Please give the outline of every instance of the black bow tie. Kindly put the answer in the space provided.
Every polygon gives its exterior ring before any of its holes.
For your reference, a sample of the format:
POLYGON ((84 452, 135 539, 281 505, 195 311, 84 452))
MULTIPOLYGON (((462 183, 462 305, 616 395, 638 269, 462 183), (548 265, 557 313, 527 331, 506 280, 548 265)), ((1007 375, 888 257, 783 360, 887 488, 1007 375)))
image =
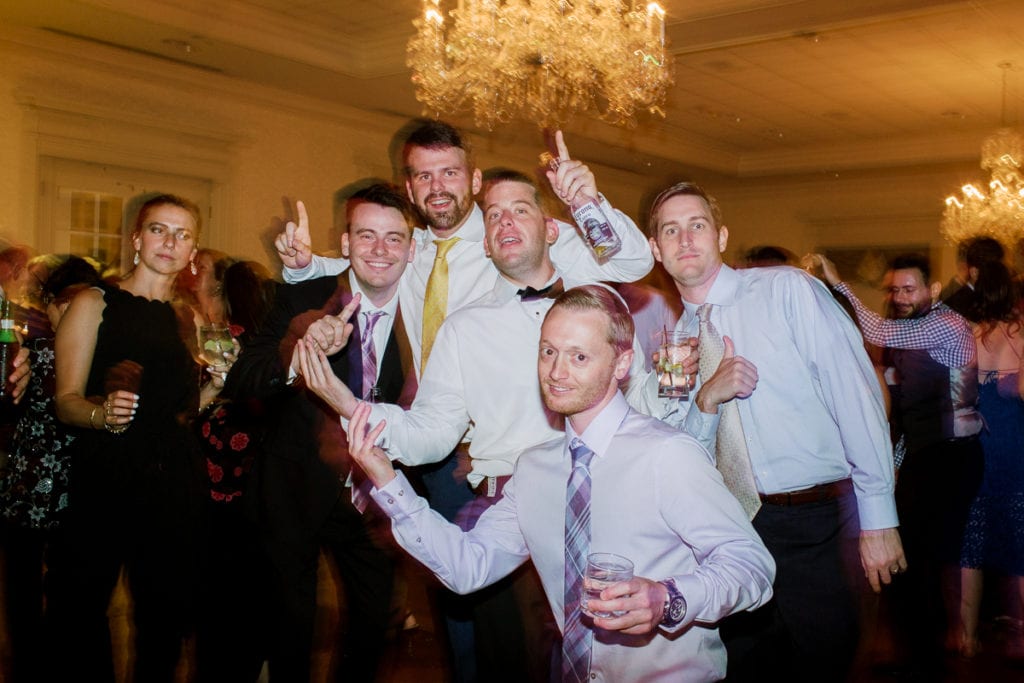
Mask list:
POLYGON ((541 299, 555 299, 563 293, 564 289, 562 279, 560 278, 550 285, 539 290, 529 286, 518 290, 517 293, 521 301, 535 301, 541 299))

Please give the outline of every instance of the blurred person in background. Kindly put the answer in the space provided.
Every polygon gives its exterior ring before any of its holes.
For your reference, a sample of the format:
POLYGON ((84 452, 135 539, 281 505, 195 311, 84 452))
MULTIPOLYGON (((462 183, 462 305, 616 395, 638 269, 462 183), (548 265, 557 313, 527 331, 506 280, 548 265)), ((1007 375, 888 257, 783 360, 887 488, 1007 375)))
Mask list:
MULTIPOLYGON (((197 646, 199 678, 204 681, 256 681, 267 655, 269 625, 267 603, 262 598, 272 581, 266 557, 261 551, 255 521, 254 493, 249 486, 251 467, 263 453, 264 424, 268 416, 268 405, 256 398, 240 397, 230 401, 220 397, 203 410, 195 425, 208 477, 207 513, 208 523, 202 573, 202 591, 197 646)), ((224 312, 220 321, 228 324, 231 334, 244 349, 260 331, 274 301, 276 284, 267 268, 257 262, 205 258, 202 249, 197 259, 201 292, 214 292, 220 300, 205 309, 224 312)), ((199 301, 210 301, 204 294, 199 301)))
POLYGON ((77 294, 66 312, 56 338, 56 403, 58 418, 81 431, 72 446, 73 477, 69 494, 68 559, 63 571, 53 573, 53 593, 47 614, 54 631, 54 679, 63 680, 113 681, 114 677, 107 607, 123 566, 133 603, 134 663, 128 678, 149 683, 172 681, 183 643, 193 625, 206 480, 200 450, 188 423, 220 391, 220 373, 200 390, 196 317, 188 307, 172 301, 176 276, 194 262, 201 223, 198 207, 191 200, 164 194, 148 200, 140 210, 131 236, 135 267, 117 284, 105 283, 77 294))
POLYGON ((983 459, 979 436, 984 424, 978 410, 978 370, 975 340, 968 321, 937 299, 942 285, 930 281, 930 263, 923 254, 910 253, 893 257, 889 269, 892 318, 884 318, 865 307, 826 257, 815 254, 827 282, 852 303, 865 340, 885 349, 899 381, 890 385, 894 429, 904 440, 906 448, 896 489, 896 500, 908 566, 889 591, 903 661, 895 665, 900 674, 932 680, 943 675, 945 665, 943 655, 948 628, 958 621, 960 557, 968 510, 982 479, 983 459))
MULTIPOLYGON (((73 432, 57 420, 54 408, 54 340, 52 334, 47 337, 38 337, 25 343, 31 354, 33 369, 24 404, 24 411, 15 427, 7 470, 0 480, 0 514, 3 518, 3 601, 11 653, 9 674, 14 682, 38 680, 41 674, 41 661, 46 652, 42 629, 46 591, 45 575, 47 567, 60 562, 62 557, 63 520, 67 506, 70 465, 69 446, 74 439, 73 432)), ((46 329, 55 328, 74 295, 99 281, 99 275, 93 267, 79 257, 71 257, 55 268, 43 283, 38 295, 50 318, 46 329)))
POLYGON ((226 253, 210 248, 200 248, 195 259, 196 273, 192 275, 191 270, 186 270, 179 274, 177 285, 178 293, 197 313, 203 324, 227 323, 227 302, 223 291, 225 270, 237 261, 226 253))
POLYGON ((981 304, 981 295, 976 288, 980 270, 992 263, 1004 263, 1005 250, 998 241, 991 237, 983 236, 972 238, 958 246, 958 260, 962 255, 963 263, 963 285, 946 295, 945 291, 939 296, 946 305, 973 323, 981 322, 981 312, 977 309, 981 304))
MULTIPOLYGON (((978 357, 979 409, 986 425, 980 436, 984 457, 984 473, 978 493, 971 505, 965 530, 961 560, 961 630, 957 645, 962 656, 973 657, 979 652, 978 627, 983 588, 983 570, 994 570, 1011 577, 1017 605, 1010 605, 1009 613, 1019 615, 1024 604, 1024 461, 1021 457, 1021 447, 1024 442, 1024 333, 1011 272, 1001 260, 992 260, 973 269, 974 310, 979 320, 973 327, 978 357)), ((1024 646, 1018 633, 1015 655, 1024 654, 1024 646)))
POLYGON ((11 303, 10 311, 20 333, 28 340, 40 336, 46 337, 53 335, 48 319, 41 307, 32 305, 33 294, 38 292, 47 272, 37 258, 33 258, 31 250, 25 246, 12 246, 0 252, 0 297, 9 299, 11 303))

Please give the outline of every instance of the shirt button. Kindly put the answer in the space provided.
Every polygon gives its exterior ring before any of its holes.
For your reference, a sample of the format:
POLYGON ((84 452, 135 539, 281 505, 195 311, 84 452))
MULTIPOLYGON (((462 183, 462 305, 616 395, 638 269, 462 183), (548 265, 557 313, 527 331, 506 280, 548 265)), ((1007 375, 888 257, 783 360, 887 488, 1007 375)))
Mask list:
POLYGON ((404 496, 404 490, 400 490, 398 493, 398 496, 404 496))
POLYGON ((395 502, 393 498, 389 498, 388 501, 389 504, 393 505, 395 502))

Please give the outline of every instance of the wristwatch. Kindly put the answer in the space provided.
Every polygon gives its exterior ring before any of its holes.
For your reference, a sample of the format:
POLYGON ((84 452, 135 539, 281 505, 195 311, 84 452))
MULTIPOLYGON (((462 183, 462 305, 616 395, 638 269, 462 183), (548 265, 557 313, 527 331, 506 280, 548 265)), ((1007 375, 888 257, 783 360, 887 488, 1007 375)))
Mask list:
POLYGON ((660 624, 661 626, 670 628, 678 626, 682 622, 685 617, 687 609, 687 604, 684 598, 676 586, 675 581, 671 578, 659 582, 667 589, 667 595, 663 609, 663 615, 660 624))

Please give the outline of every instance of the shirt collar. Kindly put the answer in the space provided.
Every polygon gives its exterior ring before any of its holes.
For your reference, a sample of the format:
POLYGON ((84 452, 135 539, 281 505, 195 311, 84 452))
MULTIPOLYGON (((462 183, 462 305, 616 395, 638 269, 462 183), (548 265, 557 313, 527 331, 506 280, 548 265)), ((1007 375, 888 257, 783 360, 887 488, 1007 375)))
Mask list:
MULTIPOLYGON (((735 302, 740 282, 740 277, 736 270, 723 263, 719 270, 704 302, 717 306, 729 306, 735 302)), ((684 298, 682 301, 686 314, 687 319, 694 317, 700 304, 689 303, 684 298)))
MULTIPOLYGON (((506 303, 517 297, 517 293, 521 288, 521 286, 512 282, 499 272, 499 276, 496 281, 493 292, 497 300, 501 303, 506 303)), ((551 285, 560 278, 564 278, 556 267, 551 277, 543 286, 546 287, 551 285)), ((566 283, 565 288, 570 288, 566 283)))
POLYGON ((394 319, 397 311, 398 303, 397 289, 395 295, 381 307, 375 306, 363 292, 353 271, 350 267, 348 273, 350 286, 353 296, 357 293, 361 294, 361 298, 359 310, 360 313, 367 313, 380 310, 394 319))
MULTIPOLYGON (((484 225, 483 212, 474 201, 469 215, 465 222, 451 237, 459 237, 460 241, 472 243, 482 243, 485 236, 485 229, 484 225)), ((420 242, 418 249, 430 245, 439 239, 427 228, 420 229, 420 242)))
POLYGON ((566 444, 565 449, 568 453, 568 444, 575 438, 580 438, 596 455, 601 456, 605 455, 611 442, 629 411, 629 406, 621 391, 617 391, 612 399, 592 421, 582 434, 577 434, 568 419, 565 420, 566 444))

